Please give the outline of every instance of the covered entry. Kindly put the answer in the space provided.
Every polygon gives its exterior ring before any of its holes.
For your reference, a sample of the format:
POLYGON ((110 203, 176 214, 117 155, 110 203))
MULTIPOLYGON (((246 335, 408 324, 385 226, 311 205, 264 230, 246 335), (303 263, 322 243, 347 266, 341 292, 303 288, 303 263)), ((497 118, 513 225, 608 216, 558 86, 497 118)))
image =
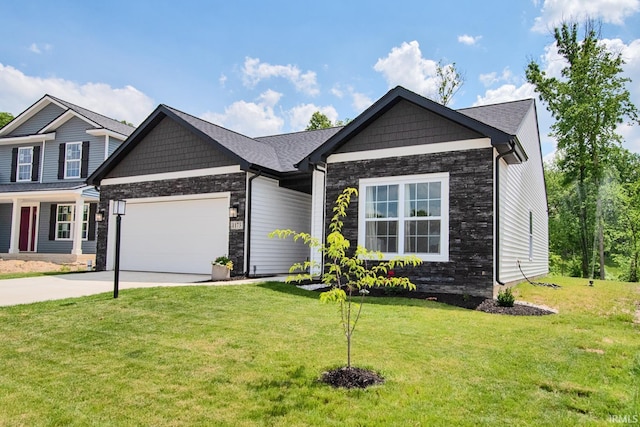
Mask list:
MULTIPOLYGON (((215 194, 152 198, 127 200, 126 213, 122 219, 120 268, 124 270, 162 272, 210 274, 212 261, 217 257, 228 253, 229 233, 229 194, 215 194)), ((116 224, 114 219, 111 224, 116 224)))

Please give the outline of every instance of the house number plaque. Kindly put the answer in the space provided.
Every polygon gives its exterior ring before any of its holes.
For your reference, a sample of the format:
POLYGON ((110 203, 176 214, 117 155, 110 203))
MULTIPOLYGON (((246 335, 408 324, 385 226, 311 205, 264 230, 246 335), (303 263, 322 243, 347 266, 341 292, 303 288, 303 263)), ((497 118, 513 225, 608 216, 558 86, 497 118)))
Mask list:
POLYGON ((243 230, 244 226, 244 221, 240 221, 230 221, 230 229, 233 230, 243 230))

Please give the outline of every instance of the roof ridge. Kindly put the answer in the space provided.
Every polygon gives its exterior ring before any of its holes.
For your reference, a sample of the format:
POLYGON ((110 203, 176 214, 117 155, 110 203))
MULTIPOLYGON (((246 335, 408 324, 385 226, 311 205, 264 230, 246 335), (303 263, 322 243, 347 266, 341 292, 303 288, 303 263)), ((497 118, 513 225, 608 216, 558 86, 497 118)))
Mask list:
POLYGON ((332 129, 341 128, 345 126, 343 125, 339 126, 333 126, 325 128, 305 130, 289 132, 276 134, 265 135, 253 138, 266 138, 277 137, 281 136, 299 134, 312 132, 321 131, 325 131, 329 129, 332 129))
POLYGON ((535 98, 531 97, 527 98, 526 98, 515 100, 500 102, 495 102, 490 104, 486 104, 468 107, 465 107, 457 109, 454 111, 459 111, 472 109, 477 108, 488 107, 501 105, 505 105, 509 104, 516 103, 531 101, 535 101, 535 98))
MULTIPOLYGON (((131 127, 135 130, 135 127, 123 122, 113 118, 81 106, 54 96, 47 93, 45 96, 53 99, 60 102, 65 105, 69 109, 74 110, 75 112, 84 116, 81 112, 75 110, 77 109, 84 110, 92 113, 102 117, 111 121, 131 127)), ((90 118, 86 117, 87 118, 91 120, 90 118)))

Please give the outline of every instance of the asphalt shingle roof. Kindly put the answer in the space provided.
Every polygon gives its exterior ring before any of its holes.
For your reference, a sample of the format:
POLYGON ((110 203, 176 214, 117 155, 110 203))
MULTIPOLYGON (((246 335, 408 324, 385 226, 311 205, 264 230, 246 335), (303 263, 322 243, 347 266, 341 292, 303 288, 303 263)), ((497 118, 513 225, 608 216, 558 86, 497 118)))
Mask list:
POLYGON ((135 127, 130 126, 92 111, 76 105, 50 95, 46 95, 50 98, 56 101, 77 113, 96 123, 106 129, 128 136, 135 131, 135 127))
POLYGON ((69 182, 60 182, 40 183, 34 182, 32 183, 28 182, 22 183, 0 184, 0 193, 20 192, 35 191, 48 191, 71 190, 85 187, 88 185, 83 181, 73 181, 69 182))
POLYGON ((476 120, 483 122, 493 127, 514 136, 519 129, 525 116, 530 109, 535 100, 531 99, 521 100, 503 103, 474 107, 459 109, 456 111, 476 120))

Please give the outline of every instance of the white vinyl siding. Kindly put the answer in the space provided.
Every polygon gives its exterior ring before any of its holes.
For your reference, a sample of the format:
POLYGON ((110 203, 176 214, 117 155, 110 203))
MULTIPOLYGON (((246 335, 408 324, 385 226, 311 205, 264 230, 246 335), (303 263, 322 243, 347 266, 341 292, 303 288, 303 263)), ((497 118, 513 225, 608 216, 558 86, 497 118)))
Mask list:
POLYGON ((370 250, 382 252, 385 258, 389 259, 399 255, 416 255, 424 261, 449 261, 448 240, 449 231, 448 224, 449 211, 448 207, 449 181, 448 173, 430 174, 383 178, 361 179, 359 186, 359 211, 358 244, 370 250))
POLYGON ((525 280, 517 265, 519 261, 523 271, 530 278, 548 273, 548 224, 547 203, 542 162, 534 111, 532 107, 517 134, 529 158, 526 162, 521 164, 507 165, 501 160, 499 165, 500 181, 500 211, 499 274, 500 281, 507 283, 525 280))
POLYGON ((309 249, 300 241, 294 242, 290 239, 269 238, 268 234, 276 229, 290 229, 300 232, 311 232, 311 195, 279 187, 277 181, 263 177, 255 178, 252 184, 251 207, 251 232, 249 273, 258 275, 287 273, 292 264, 306 261, 309 257, 309 249))
POLYGON ((31 181, 32 177, 33 151, 33 147, 18 147, 17 172, 16 181, 31 181))

